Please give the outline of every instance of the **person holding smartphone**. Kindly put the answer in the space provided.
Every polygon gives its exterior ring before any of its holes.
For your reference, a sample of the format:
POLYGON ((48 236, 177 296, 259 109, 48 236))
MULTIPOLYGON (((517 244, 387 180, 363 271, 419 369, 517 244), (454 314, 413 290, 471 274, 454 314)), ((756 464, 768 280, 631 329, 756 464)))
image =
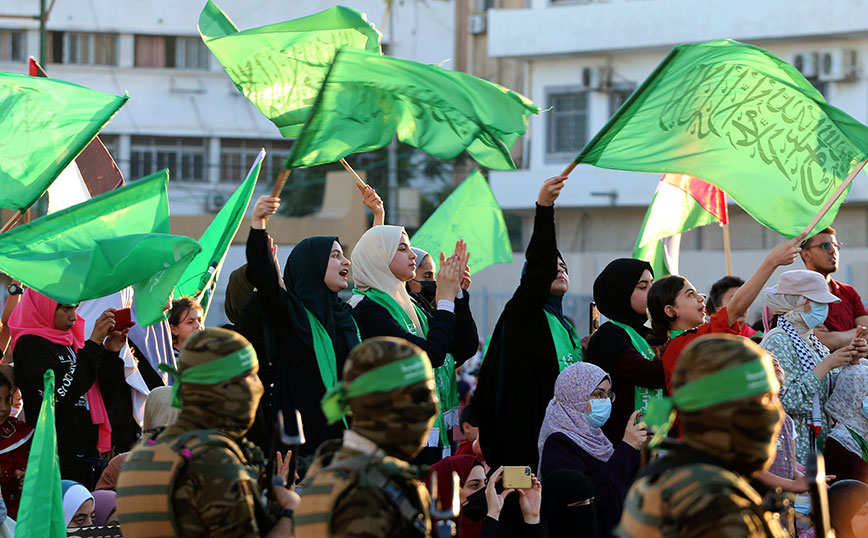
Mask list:
POLYGON ((598 366, 587 363, 577 363, 564 370, 557 379, 554 398, 550 401, 538 440, 540 466, 538 475, 544 482, 551 473, 563 469, 571 469, 587 475, 593 483, 598 528, 597 537, 608 537, 620 519, 624 500, 640 459, 639 447, 647 440, 645 423, 637 420, 640 411, 634 411, 627 421, 622 440, 613 446, 600 428, 609 420, 616 394, 611 391, 611 377, 598 366))

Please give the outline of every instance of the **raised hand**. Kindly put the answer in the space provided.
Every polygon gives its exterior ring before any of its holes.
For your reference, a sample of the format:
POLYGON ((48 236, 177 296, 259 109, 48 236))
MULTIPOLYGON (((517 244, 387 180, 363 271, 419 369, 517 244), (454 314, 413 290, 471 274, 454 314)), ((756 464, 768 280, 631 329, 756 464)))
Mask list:
POLYGON ((95 322, 90 339, 101 346, 111 331, 113 331, 115 325, 114 318, 114 308, 109 308, 104 311, 95 322))
POLYGON ((280 198, 264 195, 258 198, 253 209, 251 226, 255 229, 265 229, 268 218, 277 212, 280 204, 280 198))
POLYGON ((454 255, 447 258, 441 251, 440 258, 439 270, 437 274, 437 289, 435 298, 437 301, 442 300, 454 301, 460 289, 460 280, 463 274, 461 261, 454 255))
POLYGON ((495 484, 502 479, 503 467, 501 466, 494 472, 488 480, 485 491, 486 498, 488 509, 487 516, 495 520, 498 520, 506 497, 515 490, 513 489, 504 489, 499 495, 496 491, 495 484))
POLYGON ((533 474, 531 475, 532 483, 531 488, 526 488, 518 489, 520 496, 520 507, 525 523, 533 525, 540 522, 541 491, 542 487, 541 483, 533 474))
POLYGON ((537 204, 541 206, 552 206, 558 197, 565 184, 568 176, 562 175, 550 178, 544 181, 538 195, 537 204))
POLYGON ((363 186, 357 183, 356 185, 360 192, 363 198, 363 202, 372 212, 374 216, 374 226, 383 225, 385 220, 385 214, 383 201, 376 191, 369 185, 363 186))

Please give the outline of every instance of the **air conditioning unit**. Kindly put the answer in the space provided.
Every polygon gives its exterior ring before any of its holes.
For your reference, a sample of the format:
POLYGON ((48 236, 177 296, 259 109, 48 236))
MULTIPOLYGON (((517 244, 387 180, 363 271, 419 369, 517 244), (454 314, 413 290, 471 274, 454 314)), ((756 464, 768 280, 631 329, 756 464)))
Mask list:
POLYGON ((795 54, 793 60, 793 65, 801 74, 807 78, 817 77, 819 72, 819 52, 801 52, 795 54))
POLYGON ((610 69, 605 66, 596 66, 594 67, 584 67, 581 71, 581 83, 584 88, 591 90, 603 90, 608 88, 611 82, 610 69))
POLYGON ((471 34, 481 34, 485 33, 487 29, 487 23, 485 14, 478 14, 476 15, 472 15, 468 17, 468 32, 471 34))
POLYGON ((824 49, 819 52, 819 67, 818 78, 822 81, 847 81, 855 79, 857 66, 856 59, 856 51, 851 49, 836 48, 832 49, 824 49))
POLYGON ((211 213, 215 213, 219 211, 225 204, 229 196, 223 193, 208 193, 206 196, 205 210, 211 213))

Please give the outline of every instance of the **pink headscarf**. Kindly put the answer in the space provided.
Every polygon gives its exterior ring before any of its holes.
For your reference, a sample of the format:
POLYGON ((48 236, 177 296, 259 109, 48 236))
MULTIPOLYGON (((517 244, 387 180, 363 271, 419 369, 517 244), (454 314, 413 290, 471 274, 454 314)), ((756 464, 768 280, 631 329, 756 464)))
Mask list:
MULTIPOLYGON (((55 328, 54 319, 59 303, 31 289, 27 288, 10 316, 8 323, 11 338, 10 347, 13 351, 19 337, 27 334, 36 335, 56 344, 71 347, 76 353, 84 347, 85 341, 84 331, 85 321, 80 315, 71 330, 62 330, 55 328)), ((99 427, 97 448, 99 452, 107 452, 111 450, 111 427, 97 379, 87 393, 87 397, 92 423, 99 427)), ((18 360, 27 360, 22 357, 18 360)))

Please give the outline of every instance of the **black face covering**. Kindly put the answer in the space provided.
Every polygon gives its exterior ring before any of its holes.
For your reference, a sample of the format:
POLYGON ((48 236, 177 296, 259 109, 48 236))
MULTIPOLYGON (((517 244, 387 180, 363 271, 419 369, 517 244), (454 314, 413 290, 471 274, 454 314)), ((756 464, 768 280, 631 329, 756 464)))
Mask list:
POLYGON ((433 305, 435 301, 436 295, 437 286, 436 281, 418 281, 421 288, 419 295, 425 299, 433 305))
POLYGON ((487 514, 488 509, 487 504, 487 500, 485 494, 485 488, 483 488, 478 491, 468 496, 465 504, 461 506, 460 513, 469 519, 475 522, 482 521, 487 514))

